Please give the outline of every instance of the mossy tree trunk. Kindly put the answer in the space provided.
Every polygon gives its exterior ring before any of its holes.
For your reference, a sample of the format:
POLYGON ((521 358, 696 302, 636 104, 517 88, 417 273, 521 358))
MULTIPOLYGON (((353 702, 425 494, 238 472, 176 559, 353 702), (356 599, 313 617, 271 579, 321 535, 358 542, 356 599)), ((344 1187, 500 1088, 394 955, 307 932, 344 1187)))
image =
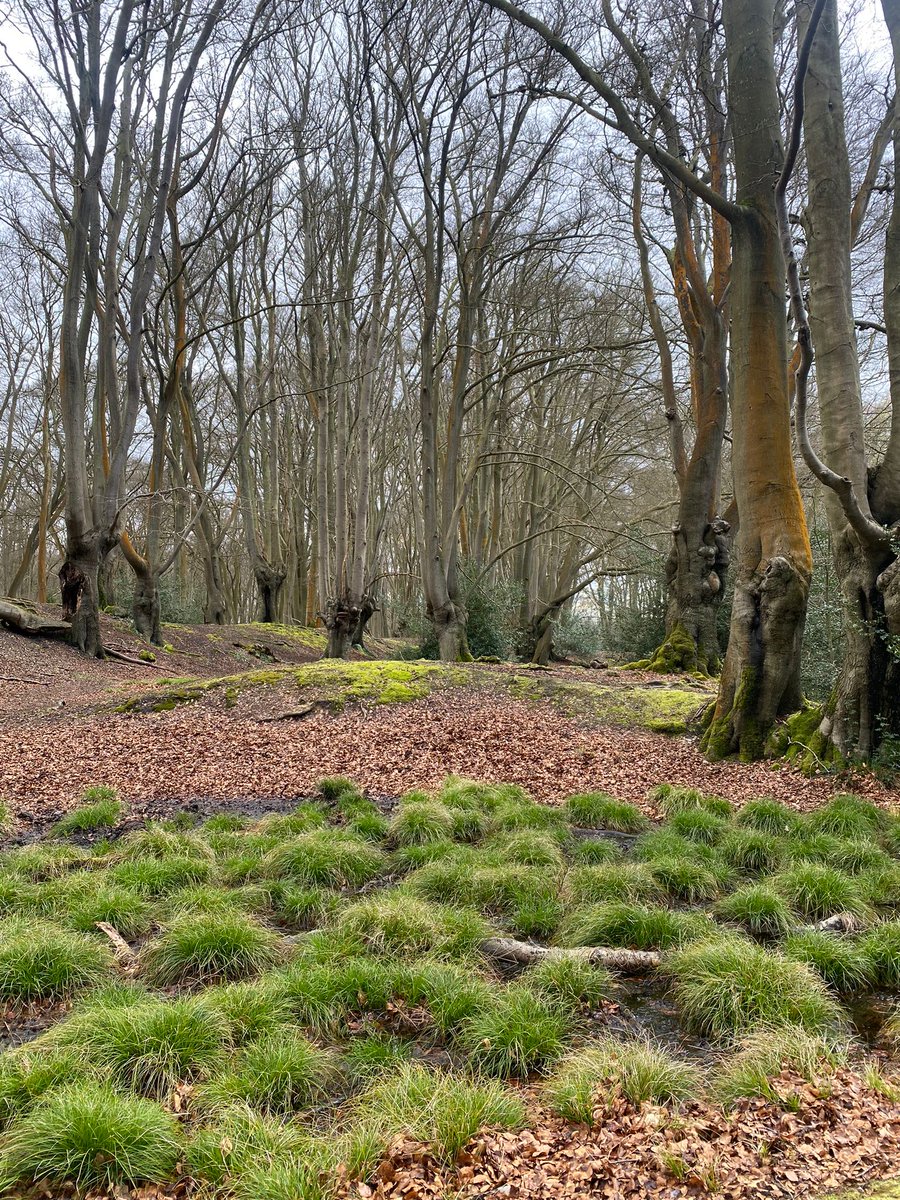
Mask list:
MULTIPOLYGON (((900 733, 900 663, 893 638, 898 634, 896 553, 884 528, 900 516, 900 430, 897 418, 900 390, 892 391, 894 420, 887 452, 879 470, 870 473, 866 453, 862 392, 854 323, 851 251, 867 209, 867 182, 854 199, 845 127, 839 20, 836 0, 826 0, 809 50, 809 67, 804 80, 804 123, 809 189, 804 216, 809 277, 809 328, 815 352, 817 394, 820 408, 822 460, 812 448, 806 428, 805 387, 798 397, 798 437, 807 463, 826 488, 826 508, 844 610, 843 659, 839 677, 820 724, 809 741, 810 767, 850 759, 870 759, 884 735, 900 733)), ((888 316, 892 304, 891 271, 900 284, 900 207, 895 196, 885 259, 885 309, 888 316)), ((900 34, 900 4, 887 0, 885 11, 897 55, 900 34)), ((874 179, 887 137, 875 138, 867 179, 874 179)), ((813 5, 803 0, 798 28, 801 37, 809 27, 813 5)), ((900 149, 900 133, 894 128, 895 156, 900 149)), ((900 321, 888 338, 897 345, 900 321)), ((894 300, 896 316, 900 318, 900 300, 894 300)))
POLYGON ((780 107, 773 53, 773 5, 771 0, 725 0, 723 11, 728 49, 729 95, 739 213, 732 218, 733 269, 731 290, 733 381, 732 399, 734 491, 741 522, 736 545, 737 570, 730 635, 716 708, 703 743, 712 758, 737 753, 744 759, 760 757, 775 721, 800 707, 800 654, 812 565, 811 549, 792 456, 786 319, 783 300, 786 269, 775 200, 784 162, 780 128, 780 107))

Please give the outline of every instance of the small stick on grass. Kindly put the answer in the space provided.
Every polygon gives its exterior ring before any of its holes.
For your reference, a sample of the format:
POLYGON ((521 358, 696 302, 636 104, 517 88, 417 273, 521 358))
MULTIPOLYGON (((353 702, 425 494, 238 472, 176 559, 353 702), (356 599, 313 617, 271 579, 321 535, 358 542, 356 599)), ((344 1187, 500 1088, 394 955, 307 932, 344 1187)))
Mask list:
POLYGON ((112 944, 115 955, 124 967, 130 965, 135 961, 135 955, 132 949, 118 931, 110 923, 99 921, 94 923, 98 929, 105 934, 112 944))

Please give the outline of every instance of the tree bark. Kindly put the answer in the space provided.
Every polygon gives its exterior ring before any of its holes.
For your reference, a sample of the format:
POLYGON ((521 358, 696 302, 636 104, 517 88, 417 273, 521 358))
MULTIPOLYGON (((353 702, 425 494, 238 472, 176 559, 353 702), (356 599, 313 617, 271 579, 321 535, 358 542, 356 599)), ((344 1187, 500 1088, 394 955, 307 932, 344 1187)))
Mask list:
POLYGON ((783 165, 779 98, 773 62, 773 0, 725 0, 723 11, 728 49, 730 114, 732 122, 738 207, 732 219, 733 267, 731 291, 733 382, 732 398, 734 491, 740 517, 734 602, 729 641, 716 708, 704 739, 704 748, 715 759, 737 752, 743 760, 760 757, 775 721, 800 707, 799 673, 801 645, 812 566, 811 549, 792 456, 786 317, 784 299, 786 265, 779 232, 775 196, 783 165))
MULTIPOLYGON (((810 291, 809 323, 813 341, 824 464, 850 485, 863 518, 876 522, 870 503, 860 375, 854 322, 851 253, 853 241, 853 198, 845 126, 837 0, 827 0, 810 49, 809 69, 804 80, 804 125, 809 191, 804 218, 810 291)), ((851 524, 840 494, 829 486, 824 494, 837 573, 844 607, 843 656, 841 672, 812 745, 812 765, 833 760, 835 748, 839 759, 870 759, 884 734, 899 733, 896 696, 900 686, 897 658, 891 652, 888 610, 892 602, 880 589, 896 587, 896 573, 887 570, 896 557, 888 545, 866 537, 851 524)), ((896 510, 900 480, 893 482, 888 468, 875 491, 887 516, 896 510)), ((805 0, 798 28, 801 35, 809 23, 811 4, 805 0)))

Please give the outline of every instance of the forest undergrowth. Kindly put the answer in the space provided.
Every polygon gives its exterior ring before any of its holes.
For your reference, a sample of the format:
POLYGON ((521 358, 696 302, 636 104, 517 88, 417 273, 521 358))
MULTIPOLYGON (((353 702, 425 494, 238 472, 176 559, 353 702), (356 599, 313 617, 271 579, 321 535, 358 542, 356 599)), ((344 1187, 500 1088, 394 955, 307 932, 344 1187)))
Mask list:
POLYGON ((519 786, 477 783, 451 775, 438 788, 376 803, 346 779, 324 779, 308 801, 253 819, 230 813, 134 825, 113 789, 98 785, 42 840, 6 849, 0 860, 0 980, 6 1047, 0 1059, 0 1180, 9 1194, 200 1195, 252 1200, 325 1200, 346 1196, 793 1196, 888 1177, 900 1151, 900 918, 900 815, 857 795, 838 795, 808 815, 765 797, 735 809, 725 798, 664 784, 647 801, 661 819, 607 793, 580 793, 555 806, 539 805, 519 786))

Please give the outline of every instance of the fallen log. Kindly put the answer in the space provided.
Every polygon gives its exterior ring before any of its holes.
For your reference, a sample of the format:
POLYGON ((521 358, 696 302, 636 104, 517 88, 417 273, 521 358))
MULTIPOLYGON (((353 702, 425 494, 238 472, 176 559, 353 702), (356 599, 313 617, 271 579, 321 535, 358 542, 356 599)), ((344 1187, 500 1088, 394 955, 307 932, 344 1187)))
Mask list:
POLYGON ((331 710, 333 706, 333 701, 320 699, 313 702, 301 709, 285 711, 271 716, 257 718, 262 723, 284 721, 299 721, 307 718, 320 709, 326 709, 331 710))
POLYGON ((0 598, 0 622, 14 629, 18 632, 34 636, 62 637, 67 638, 71 635, 71 627, 67 622, 46 620, 30 609, 7 598, 0 598))
POLYGON ((571 958, 588 961, 627 974, 638 974, 657 969, 661 962, 661 955, 654 951, 642 951, 611 947, 577 947, 571 948, 545 947, 508 938, 488 938, 481 945, 482 954, 494 961, 526 966, 548 959, 562 959, 571 958))

